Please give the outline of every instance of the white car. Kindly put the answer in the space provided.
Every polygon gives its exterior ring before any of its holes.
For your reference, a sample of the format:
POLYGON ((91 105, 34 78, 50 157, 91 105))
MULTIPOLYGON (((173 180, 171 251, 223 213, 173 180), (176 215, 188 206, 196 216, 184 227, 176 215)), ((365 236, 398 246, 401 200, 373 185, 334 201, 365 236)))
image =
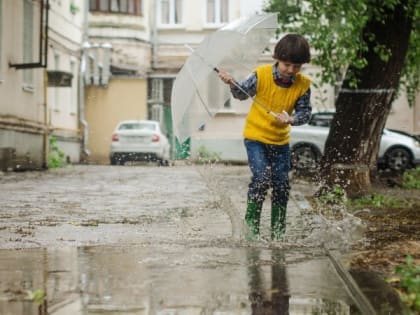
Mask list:
POLYGON ((110 153, 110 161, 111 165, 123 164, 127 161, 157 161, 160 165, 169 166, 170 150, 170 145, 168 140, 161 130, 159 122, 150 120, 127 120, 119 123, 116 127, 112 135, 112 141, 110 153))
MULTIPOLYGON (((313 114, 309 123, 301 126, 294 126, 291 130, 291 136, 292 164, 293 168, 300 170, 309 170, 317 167, 324 151, 324 147, 329 131, 330 124, 334 114, 333 112, 321 112, 313 114)), ((415 137, 384 129, 381 139, 380 147, 378 155, 378 165, 383 166, 392 170, 402 171, 420 163, 420 143, 415 137)))

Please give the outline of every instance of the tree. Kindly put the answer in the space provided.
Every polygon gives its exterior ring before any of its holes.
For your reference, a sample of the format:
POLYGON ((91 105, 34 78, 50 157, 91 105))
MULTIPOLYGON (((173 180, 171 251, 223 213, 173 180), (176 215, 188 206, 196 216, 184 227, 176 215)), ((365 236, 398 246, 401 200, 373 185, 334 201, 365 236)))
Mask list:
POLYGON ((349 196, 359 196, 369 192, 371 184, 371 176, 376 174, 377 156, 382 132, 393 101, 400 91, 400 87, 404 86, 411 104, 419 88, 420 62, 420 36, 419 32, 420 16, 420 2, 416 0, 312 0, 305 1, 294 0, 270 0, 266 11, 279 12, 280 32, 297 32, 307 35, 313 48, 317 53, 313 62, 323 68, 319 80, 323 83, 336 84, 343 78, 341 88, 336 101, 336 111, 326 143, 325 150, 321 163, 321 179, 323 190, 339 185, 346 190, 349 196), (300 10, 283 9, 300 6, 300 10))

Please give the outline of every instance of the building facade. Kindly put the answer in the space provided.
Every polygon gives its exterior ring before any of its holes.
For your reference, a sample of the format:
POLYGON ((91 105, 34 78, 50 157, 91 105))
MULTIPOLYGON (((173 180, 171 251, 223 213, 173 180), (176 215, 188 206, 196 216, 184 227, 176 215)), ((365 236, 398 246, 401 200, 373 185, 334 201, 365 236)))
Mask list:
POLYGON ((2 169, 41 168, 46 165, 47 131, 47 117, 46 100, 44 86, 44 70, 41 66, 45 61, 38 48, 43 47, 43 41, 41 37, 42 29, 40 29, 41 14, 45 11, 40 1, 9 1, 1 0, 0 5, 0 127, 0 165, 2 169), (13 32, 5 31, 13 28, 13 32))
POLYGON ((87 5, 86 1, 80 0, 49 0, 49 10, 48 53, 48 60, 47 71, 48 77, 47 98, 49 138, 56 139, 56 145, 65 156, 66 162, 73 163, 79 163, 81 155, 81 145, 82 136, 79 126, 79 76, 81 60, 81 50, 84 28, 84 11, 87 5))
POLYGON ((79 11, 86 2, 82 0, 22 0, 14 1, 0 0, 0 165, 1 169, 39 169, 48 167, 52 152, 50 143, 54 138, 60 147, 61 159, 76 163, 80 161, 80 138, 78 124, 77 78, 82 34, 82 19, 79 11))
POLYGON ((89 163, 95 163, 108 164, 112 132, 119 121, 129 119, 148 119, 147 93, 148 89, 147 79, 151 66, 151 19, 152 14, 150 5, 154 1, 132 0, 123 1, 103 0, 89 0, 88 20, 88 31, 83 48, 83 58, 86 66, 83 71, 85 91, 84 103, 85 133, 84 144, 87 153, 83 158, 89 163))

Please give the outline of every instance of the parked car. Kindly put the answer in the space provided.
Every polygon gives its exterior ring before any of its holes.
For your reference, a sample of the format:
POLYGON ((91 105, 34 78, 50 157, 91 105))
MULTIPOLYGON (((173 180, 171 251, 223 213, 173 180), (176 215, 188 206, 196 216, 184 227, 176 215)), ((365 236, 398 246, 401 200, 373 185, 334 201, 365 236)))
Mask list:
MULTIPOLYGON (((302 170, 309 170, 317 167, 324 151, 325 142, 329 132, 329 128, 335 112, 321 112, 313 114, 309 123, 301 126, 292 126, 291 134, 292 165, 295 169, 302 170)), ((378 165, 387 168, 399 171, 407 169, 420 163, 420 143, 415 137, 384 129, 381 138, 380 147, 378 155, 378 165)))
POLYGON ((156 161, 161 165, 169 166, 170 150, 170 145, 168 139, 161 130, 159 122, 150 120, 127 120, 119 123, 116 127, 112 135, 112 141, 110 153, 110 161, 111 165, 123 164, 127 161, 156 161))

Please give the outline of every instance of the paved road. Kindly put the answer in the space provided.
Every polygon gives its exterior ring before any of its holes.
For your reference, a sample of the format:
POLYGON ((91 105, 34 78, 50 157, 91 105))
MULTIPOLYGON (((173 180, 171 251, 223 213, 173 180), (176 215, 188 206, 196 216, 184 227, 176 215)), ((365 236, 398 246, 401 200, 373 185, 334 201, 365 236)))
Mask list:
POLYGON ((0 314, 39 314, 39 307, 28 299, 28 292, 40 291, 47 293, 48 314, 162 314, 289 314, 312 314, 316 311, 326 314, 347 314, 360 307, 358 299, 339 275, 336 267, 325 254, 325 244, 334 244, 336 250, 346 247, 354 230, 342 231, 349 221, 330 224, 322 216, 312 213, 305 196, 312 194, 316 187, 294 180, 287 218, 288 228, 285 242, 269 242, 269 201, 264 205, 262 223, 262 239, 251 244, 243 239, 242 219, 244 215, 247 186, 250 174, 247 166, 222 166, 218 165, 158 167, 144 165, 140 166, 76 166, 43 172, 7 173, 0 175, 0 248, 0 272, 1 284, 0 314))
MULTIPOLYGON (((93 166, 74 166, 63 169, 58 169, 42 172, 7 173, 0 176, 2 206, 0 210, 0 248, 18 248, 48 246, 72 246, 106 244, 134 244, 148 242, 189 242, 196 241, 213 242, 218 241, 225 242, 242 240, 242 220, 244 216, 247 186, 250 175, 247 166, 186 166, 164 167, 143 166, 125 167, 93 166)), ((320 235, 314 232, 325 231, 322 217, 306 216, 309 205, 303 196, 313 194, 316 188, 304 182, 294 181, 287 216, 288 227, 286 242, 277 245, 293 245, 314 246, 310 241, 320 242, 320 235)), ((262 239, 267 241, 269 234, 269 201, 264 204, 262 220, 262 239)), ((334 233, 332 228, 327 232, 334 233)))

